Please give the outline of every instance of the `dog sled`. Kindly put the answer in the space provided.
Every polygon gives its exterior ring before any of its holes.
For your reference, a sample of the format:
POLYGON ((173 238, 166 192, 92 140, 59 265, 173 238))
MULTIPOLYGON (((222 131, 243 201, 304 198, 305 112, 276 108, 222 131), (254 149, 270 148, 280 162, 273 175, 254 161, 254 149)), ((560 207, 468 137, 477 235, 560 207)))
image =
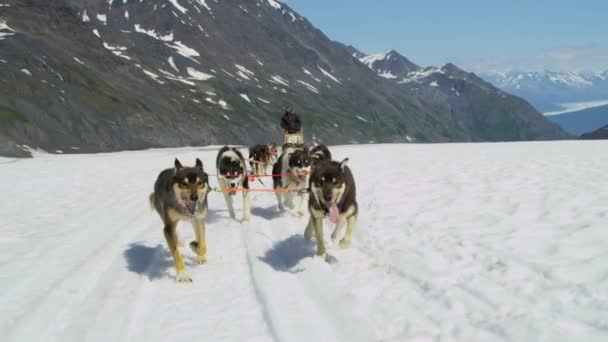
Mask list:
POLYGON ((293 133, 289 133, 285 130, 284 137, 284 144, 293 144, 300 145, 304 144, 304 132, 303 128, 298 131, 299 132, 293 133))

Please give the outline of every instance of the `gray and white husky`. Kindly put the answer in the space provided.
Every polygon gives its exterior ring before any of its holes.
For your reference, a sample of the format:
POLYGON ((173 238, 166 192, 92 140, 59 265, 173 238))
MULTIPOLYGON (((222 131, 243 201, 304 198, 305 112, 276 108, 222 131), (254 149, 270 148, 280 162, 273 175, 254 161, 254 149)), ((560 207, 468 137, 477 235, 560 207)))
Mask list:
POLYGON ((297 147, 288 147, 284 148, 283 152, 273 167, 273 186, 276 191, 279 211, 284 211, 286 206, 293 210, 295 206, 293 201, 296 196, 299 196, 301 201, 297 213, 304 216, 308 194, 299 191, 306 191, 308 187, 308 181, 312 160, 308 148, 301 146, 297 147))

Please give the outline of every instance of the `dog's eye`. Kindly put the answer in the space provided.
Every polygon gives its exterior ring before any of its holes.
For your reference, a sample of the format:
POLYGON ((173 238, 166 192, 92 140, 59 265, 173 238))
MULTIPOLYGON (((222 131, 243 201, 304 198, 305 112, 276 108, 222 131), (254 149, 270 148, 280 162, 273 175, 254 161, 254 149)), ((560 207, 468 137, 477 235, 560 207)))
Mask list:
POLYGON ((325 176, 321 177, 321 182, 325 182, 325 177, 323 177, 325 176))
POLYGON ((180 188, 186 188, 188 187, 188 183, 184 182, 180 182, 179 185, 180 188))
POLYGON ((332 178, 332 183, 336 184, 337 182, 336 178, 334 178, 336 177, 332 178))

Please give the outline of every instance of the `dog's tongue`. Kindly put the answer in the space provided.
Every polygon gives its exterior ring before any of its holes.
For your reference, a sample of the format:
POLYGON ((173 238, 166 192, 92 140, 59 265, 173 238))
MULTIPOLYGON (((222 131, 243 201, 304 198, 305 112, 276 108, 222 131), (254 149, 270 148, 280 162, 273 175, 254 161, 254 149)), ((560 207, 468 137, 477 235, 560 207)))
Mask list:
POLYGON ((336 203, 332 203, 330 207, 329 208, 329 218, 332 223, 337 224, 339 220, 339 211, 338 207, 336 203))

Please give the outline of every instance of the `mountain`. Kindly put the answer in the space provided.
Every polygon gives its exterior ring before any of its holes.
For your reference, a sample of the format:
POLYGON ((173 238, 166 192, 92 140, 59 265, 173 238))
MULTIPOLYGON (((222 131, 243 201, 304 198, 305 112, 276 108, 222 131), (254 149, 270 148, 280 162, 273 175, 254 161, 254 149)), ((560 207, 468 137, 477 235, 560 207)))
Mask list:
MULTIPOLYGON (((278 120, 284 105, 294 106, 302 115, 308 137, 331 144, 358 142, 398 142, 485 141, 565 138, 566 134, 548 122, 524 102, 480 82, 432 75, 432 70, 420 69, 393 53, 386 54, 399 60, 378 61, 395 79, 381 77, 353 55, 352 48, 331 40, 287 5, 275 0, 4 0, 0 10, 0 106, 0 155, 25 155, 28 148, 40 148, 53 152, 94 152, 169 146, 224 144, 247 144, 282 139, 278 120), (422 82, 403 82, 404 76, 417 74, 438 78, 438 87, 422 82)), ((468 77, 466 72, 449 73, 468 77)))
POLYGON ((547 116, 548 119, 562 127, 567 132, 574 135, 579 135, 596 130, 598 128, 608 124, 608 105, 595 107, 567 113, 547 116))
POLYGON ((351 51, 352 55, 380 76, 389 80, 399 87, 403 93, 410 94, 433 106, 438 111, 446 114, 445 120, 449 121, 459 130, 475 132, 474 141, 517 140, 531 140, 540 139, 544 136, 558 136, 565 137, 559 127, 551 124, 539 113, 525 101, 500 90, 472 73, 466 72, 450 63, 440 68, 436 67, 421 68, 394 51, 376 55, 367 55, 359 51, 351 51))
POLYGON ((550 71, 534 72, 513 71, 505 73, 482 73, 481 77, 503 90, 523 98, 529 101, 541 112, 566 112, 571 111, 563 104, 585 102, 608 101, 608 71, 602 72, 592 72, 588 71, 576 72, 558 72, 550 71))
POLYGON ((608 125, 606 125, 592 132, 586 133, 581 135, 579 139, 587 140, 591 140, 608 139, 608 125))

